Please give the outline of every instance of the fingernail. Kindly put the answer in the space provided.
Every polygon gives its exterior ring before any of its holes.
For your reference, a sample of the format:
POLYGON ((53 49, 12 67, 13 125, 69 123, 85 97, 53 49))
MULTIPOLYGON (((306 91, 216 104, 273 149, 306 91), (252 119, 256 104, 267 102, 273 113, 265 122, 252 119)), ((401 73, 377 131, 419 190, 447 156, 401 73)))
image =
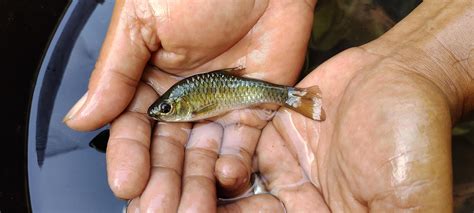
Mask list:
POLYGON ((75 117, 84 104, 87 98, 88 92, 86 92, 79 100, 71 109, 66 115, 63 120, 63 122, 65 122, 75 117))

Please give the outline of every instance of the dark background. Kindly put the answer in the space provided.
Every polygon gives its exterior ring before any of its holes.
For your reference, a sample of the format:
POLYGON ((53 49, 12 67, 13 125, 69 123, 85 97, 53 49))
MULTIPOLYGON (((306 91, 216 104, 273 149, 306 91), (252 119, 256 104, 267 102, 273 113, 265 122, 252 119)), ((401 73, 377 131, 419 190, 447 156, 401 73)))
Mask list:
POLYGON ((37 70, 51 36, 69 1, 21 0, 0 0, 0 32, 1 68, 2 76, 0 80, 0 90, 2 101, 1 107, 2 121, 2 138, 0 146, 0 212, 25 212, 29 210, 28 203, 26 155, 27 121, 30 101, 34 86, 37 70))

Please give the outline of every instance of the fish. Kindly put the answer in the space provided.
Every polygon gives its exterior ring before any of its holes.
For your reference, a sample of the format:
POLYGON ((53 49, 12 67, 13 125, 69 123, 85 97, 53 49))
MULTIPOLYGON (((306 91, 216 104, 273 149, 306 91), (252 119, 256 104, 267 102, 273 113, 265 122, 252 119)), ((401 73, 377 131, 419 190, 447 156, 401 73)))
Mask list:
POLYGON ((238 67, 221 69, 194 75, 181 80, 172 86, 149 107, 147 113, 149 117, 155 120, 163 122, 190 122, 208 119, 224 114, 230 111, 250 107, 254 107, 263 106, 269 104, 274 104, 288 108, 297 112, 313 120, 320 121, 325 120, 325 113, 322 107, 321 91, 317 85, 306 88, 299 88, 288 86, 275 84, 257 79, 243 77, 238 74, 244 68, 238 67))

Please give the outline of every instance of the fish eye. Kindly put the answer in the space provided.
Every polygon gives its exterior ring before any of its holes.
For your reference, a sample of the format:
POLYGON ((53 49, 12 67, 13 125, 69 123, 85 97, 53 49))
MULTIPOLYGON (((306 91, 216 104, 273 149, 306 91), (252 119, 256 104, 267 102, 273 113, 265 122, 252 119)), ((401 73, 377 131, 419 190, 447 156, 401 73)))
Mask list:
POLYGON ((172 107, 169 103, 163 102, 165 103, 161 103, 159 106, 159 110, 161 114, 162 113, 166 114, 170 112, 172 108, 172 107))

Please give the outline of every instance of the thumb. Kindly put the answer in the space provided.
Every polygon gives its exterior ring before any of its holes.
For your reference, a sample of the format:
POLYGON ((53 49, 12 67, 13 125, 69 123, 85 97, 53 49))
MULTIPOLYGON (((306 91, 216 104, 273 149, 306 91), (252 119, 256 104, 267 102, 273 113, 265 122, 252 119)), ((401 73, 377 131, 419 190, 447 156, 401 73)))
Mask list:
POLYGON ((150 52, 158 49, 159 42, 156 35, 155 30, 151 35, 149 29, 154 29, 153 24, 153 18, 147 20, 143 18, 138 19, 136 15, 132 1, 117 1, 114 10, 111 22, 98 60, 89 82, 88 92, 75 104, 65 117, 64 121, 70 128, 81 131, 90 131, 101 127, 108 123, 120 114, 127 106, 133 97, 144 68, 150 56, 150 52), (147 28, 146 34, 143 34, 143 28, 147 28))

